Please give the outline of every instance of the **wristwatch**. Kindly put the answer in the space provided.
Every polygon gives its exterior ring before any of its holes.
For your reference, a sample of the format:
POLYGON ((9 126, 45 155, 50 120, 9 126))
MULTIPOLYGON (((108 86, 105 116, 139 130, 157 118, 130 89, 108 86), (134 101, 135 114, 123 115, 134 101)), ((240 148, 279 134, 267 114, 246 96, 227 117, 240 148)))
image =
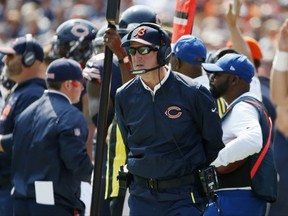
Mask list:
POLYGON ((126 56, 123 58, 118 60, 119 65, 120 64, 125 63, 123 64, 129 63, 129 58, 130 57, 126 56))

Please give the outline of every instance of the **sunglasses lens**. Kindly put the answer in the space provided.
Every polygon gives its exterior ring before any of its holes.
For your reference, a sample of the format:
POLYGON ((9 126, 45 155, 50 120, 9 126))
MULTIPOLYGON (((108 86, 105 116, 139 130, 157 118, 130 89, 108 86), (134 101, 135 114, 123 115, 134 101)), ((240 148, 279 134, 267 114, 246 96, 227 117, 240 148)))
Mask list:
POLYGON ((130 47, 129 50, 130 55, 134 56, 136 53, 136 48, 130 47))
MULTIPOLYGON (((143 46, 144 47, 137 47, 139 48, 131 47, 130 46, 129 51, 130 55, 134 56, 136 53, 137 50, 139 54, 144 55, 149 54, 153 50, 152 48, 143 46)), ((156 52, 156 49, 155 50, 156 52)))
POLYGON ((145 55, 149 53, 151 52, 149 51, 151 51, 149 47, 140 47, 139 46, 138 51, 141 55, 145 55))

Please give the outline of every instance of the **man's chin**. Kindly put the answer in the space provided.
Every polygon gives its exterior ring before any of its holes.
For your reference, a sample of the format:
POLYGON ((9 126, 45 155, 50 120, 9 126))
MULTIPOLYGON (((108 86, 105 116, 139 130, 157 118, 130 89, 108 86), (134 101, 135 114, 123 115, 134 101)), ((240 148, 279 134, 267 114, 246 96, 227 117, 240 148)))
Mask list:
POLYGON ((72 104, 76 104, 80 102, 80 99, 76 100, 71 101, 72 104))
POLYGON ((215 91, 210 89, 212 95, 214 99, 219 99, 221 96, 219 93, 215 91))

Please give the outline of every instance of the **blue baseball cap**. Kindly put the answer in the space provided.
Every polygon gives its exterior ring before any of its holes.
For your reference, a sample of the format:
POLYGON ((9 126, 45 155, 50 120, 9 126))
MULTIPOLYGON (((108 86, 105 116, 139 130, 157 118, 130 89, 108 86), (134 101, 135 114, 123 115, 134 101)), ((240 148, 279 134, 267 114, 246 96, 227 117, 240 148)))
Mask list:
POLYGON ((73 80, 77 80, 81 82, 83 82, 83 78, 82 71, 80 64, 74 60, 70 59, 62 58, 52 61, 46 70, 46 80, 49 81, 53 81, 57 82, 60 81, 73 80))
POLYGON ((172 53, 173 53, 180 59, 190 64, 201 66, 205 61, 207 53, 207 50, 202 40, 197 37, 190 35, 182 35, 176 42, 172 47, 172 53))
POLYGON ((164 44, 165 42, 161 36, 161 34, 159 30, 155 28, 160 28, 160 26, 153 24, 154 25, 158 27, 151 27, 153 23, 149 24, 150 25, 140 24, 140 26, 135 28, 135 29, 128 33, 127 38, 123 38, 123 43, 120 45, 123 47, 130 46, 130 43, 133 42, 137 42, 145 45, 154 46, 160 46, 164 44))
MULTIPOLYGON (((27 48, 27 41, 26 37, 18 37, 20 38, 16 38, 12 43, 11 46, 7 47, 0 47, 0 52, 4 54, 14 54, 23 55, 25 52, 27 48)), ((40 43, 33 38, 32 39, 29 43, 30 43, 30 48, 32 52, 33 50, 36 59, 42 62, 43 62, 44 58, 44 54, 43 47, 39 44, 40 43)))
POLYGON ((247 57, 243 55, 231 53, 232 54, 227 54, 220 58, 215 64, 213 63, 203 63, 202 66, 203 67, 205 71, 212 73, 222 72, 231 74, 239 76, 242 79, 248 82, 249 83, 251 82, 254 75, 254 68, 253 64, 249 61, 247 57))

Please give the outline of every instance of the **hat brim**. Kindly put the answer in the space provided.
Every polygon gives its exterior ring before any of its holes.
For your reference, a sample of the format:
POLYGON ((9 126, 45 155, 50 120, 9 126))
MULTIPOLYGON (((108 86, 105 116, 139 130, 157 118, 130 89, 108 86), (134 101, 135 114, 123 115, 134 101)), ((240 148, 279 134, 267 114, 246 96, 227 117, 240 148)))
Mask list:
POLYGON ((4 54, 16 54, 16 52, 13 48, 9 47, 0 47, 0 52, 4 54))
POLYGON ((153 45, 153 44, 142 39, 136 38, 134 39, 128 40, 124 42, 123 42, 121 46, 123 47, 130 46, 130 43, 133 42, 137 42, 145 45, 149 45, 149 46, 153 45))
POLYGON ((204 70, 211 73, 220 72, 225 72, 222 68, 215 64, 211 63, 202 63, 202 66, 204 70))

